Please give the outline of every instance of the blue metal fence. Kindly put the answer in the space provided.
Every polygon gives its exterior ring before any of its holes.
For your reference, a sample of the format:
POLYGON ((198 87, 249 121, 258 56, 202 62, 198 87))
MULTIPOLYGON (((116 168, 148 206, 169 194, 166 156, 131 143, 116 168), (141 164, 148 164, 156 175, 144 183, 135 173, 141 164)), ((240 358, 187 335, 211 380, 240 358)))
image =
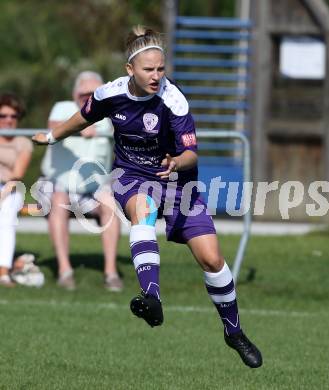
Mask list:
MULTIPOLYGON (((177 16, 173 42, 173 64, 174 68, 173 77, 187 97, 196 123, 198 133, 213 131, 237 131, 248 135, 249 91, 248 84, 249 80, 251 25, 251 21, 232 18, 214 18, 177 16)), ((199 178, 208 186, 213 177, 220 176, 227 182, 232 181, 242 183, 244 178, 241 145, 231 138, 226 142, 217 143, 201 139, 199 143, 199 178)), ((226 200, 224 195, 219 201, 217 212, 222 213, 226 211, 226 200)), ((235 207, 239 208, 241 199, 239 197, 235 207)))

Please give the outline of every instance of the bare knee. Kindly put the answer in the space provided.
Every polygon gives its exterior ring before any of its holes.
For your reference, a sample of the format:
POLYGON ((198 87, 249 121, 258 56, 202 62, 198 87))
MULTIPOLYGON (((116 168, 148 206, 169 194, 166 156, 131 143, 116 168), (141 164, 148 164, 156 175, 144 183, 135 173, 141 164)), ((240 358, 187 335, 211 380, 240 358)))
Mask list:
POLYGON ((52 196, 51 203, 51 209, 49 214, 49 218, 50 220, 66 218, 64 217, 68 216, 68 210, 63 206, 69 203, 69 199, 67 194, 65 193, 58 192, 54 192, 52 196))
POLYGON ((194 256, 204 271, 208 272, 215 273, 219 272, 223 267, 225 263, 224 259, 221 253, 216 234, 209 234, 195 237, 188 241, 188 245, 192 251, 194 256))
POLYGON ((200 261, 199 262, 204 271, 208 272, 215 273, 219 272, 223 267, 225 263, 225 262, 224 258, 220 255, 216 253, 217 254, 209 254, 203 258, 198 260, 200 261))
MULTIPOLYGON (((146 194, 141 193, 131 197, 128 201, 125 208, 125 213, 127 217, 130 221, 132 225, 138 224, 150 217, 150 212, 152 212, 153 206, 150 205, 148 199, 152 199, 146 194)), ((153 211, 152 215, 154 213, 154 209, 153 211)), ((157 209, 156 212, 157 214, 157 209)))

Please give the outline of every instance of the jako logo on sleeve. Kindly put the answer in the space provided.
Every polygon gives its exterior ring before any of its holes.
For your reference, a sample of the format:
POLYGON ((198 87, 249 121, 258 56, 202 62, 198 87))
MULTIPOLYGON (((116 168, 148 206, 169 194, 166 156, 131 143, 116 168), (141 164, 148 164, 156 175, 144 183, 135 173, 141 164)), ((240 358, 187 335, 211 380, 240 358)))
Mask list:
POLYGON ((185 147, 192 146, 196 145, 197 144, 196 137, 194 133, 188 133, 181 136, 181 138, 182 142, 185 147))
POLYGON ((115 118, 125 121, 126 120, 126 116, 118 113, 116 115, 115 113, 115 118))

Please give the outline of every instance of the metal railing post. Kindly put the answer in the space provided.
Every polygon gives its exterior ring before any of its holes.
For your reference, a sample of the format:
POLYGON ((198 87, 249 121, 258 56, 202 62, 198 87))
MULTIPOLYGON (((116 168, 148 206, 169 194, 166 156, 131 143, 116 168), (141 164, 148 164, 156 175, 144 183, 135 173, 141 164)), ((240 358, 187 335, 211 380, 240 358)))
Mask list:
MULTIPOLYGON (((217 139, 222 138, 233 138, 238 139, 242 142, 243 148, 243 178, 244 182, 251 182, 251 170, 250 147, 250 143, 247 137, 242 133, 234 131, 220 131, 212 130, 210 131, 201 131, 197 132, 197 137, 201 139, 204 138, 213 138, 217 139)), ((243 231, 233 265, 232 271, 233 277, 235 282, 237 282, 241 266, 243 261, 244 255, 249 238, 250 234, 251 224, 251 212, 250 207, 247 203, 250 198, 249 196, 245 196, 244 199, 245 203, 243 206, 246 211, 243 216, 243 231)))

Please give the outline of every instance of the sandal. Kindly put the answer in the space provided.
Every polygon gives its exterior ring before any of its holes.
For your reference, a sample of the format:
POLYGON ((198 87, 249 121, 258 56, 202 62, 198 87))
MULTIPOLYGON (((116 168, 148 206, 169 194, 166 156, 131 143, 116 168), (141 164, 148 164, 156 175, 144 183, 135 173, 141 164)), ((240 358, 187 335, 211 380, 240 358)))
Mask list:
POLYGON ((15 287, 16 284, 13 282, 8 274, 5 274, 0 276, 0 286, 7 287, 15 287))
POLYGON ((68 270, 61 274, 60 274, 57 280, 57 285, 62 288, 68 291, 74 291, 76 288, 76 286, 74 278, 73 270, 68 270))

